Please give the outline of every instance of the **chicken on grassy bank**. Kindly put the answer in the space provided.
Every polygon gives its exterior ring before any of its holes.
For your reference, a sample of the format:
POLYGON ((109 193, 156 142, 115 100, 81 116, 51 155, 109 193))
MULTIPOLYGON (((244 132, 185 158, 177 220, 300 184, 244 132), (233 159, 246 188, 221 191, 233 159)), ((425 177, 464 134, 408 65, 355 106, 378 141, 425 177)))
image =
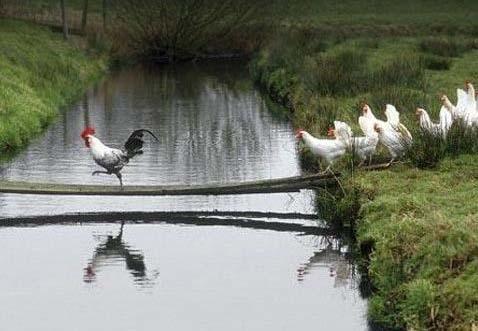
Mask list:
POLYGON ((143 139, 144 133, 149 133, 156 141, 160 141, 158 139, 151 131, 144 129, 135 130, 129 137, 125 143, 123 149, 112 148, 105 145, 96 137, 94 136, 95 132, 94 128, 86 127, 81 134, 81 137, 84 141, 87 148, 89 148, 95 162, 107 171, 94 171, 91 175, 105 174, 112 175, 112 174, 116 175, 119 180, 121 188, 123 184, 121 171, 126 164, 128 164, 129 160, 135 156, 143 153, 142 148, 144 143, 143 139))
POLYGON ((315 137, 306 131, 299 129, 296 134, 296 138, 302 140, 304 143, 310 150, 313 155, 317 157, 325 163, 327 167, 326 167, 325 171, 329 171, 334 162, 343 156, 346 152, 350 143, 342 138, 342 135, 336 135, 333 129, 328 130, 328 137, 334 137, 334 139, 321 138, 321 139, 315 137))

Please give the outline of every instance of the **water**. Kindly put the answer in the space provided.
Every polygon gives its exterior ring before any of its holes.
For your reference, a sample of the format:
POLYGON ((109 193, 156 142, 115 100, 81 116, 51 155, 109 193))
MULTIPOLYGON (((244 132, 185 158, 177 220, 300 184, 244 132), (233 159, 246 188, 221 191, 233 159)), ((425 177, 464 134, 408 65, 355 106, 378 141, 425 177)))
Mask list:
MULTIPOLYGON (((222 226, 186 226, 167 224, 85 224, 30 227, 0 227, 0 239, 4 253, 0 254, 0 306, 0 324, 4 330, 226 330, 288 330, 302 328, 315 328, 331 330, 366 330, 366 302, 360 297, 355 267, 343 245, 337 239, 293 233, 222 226)), ((99 138, 109 145, 120 146, 134 128, 149 128, 158 135, 160 143, 147 143, 144 154, 134 159, 123 171, 125 184, 193 184, 282 177, 300 174, 292 128, 282 113, 272 111, 250 81, 246 67, 240 63, 200 64, 154 67, 138 66, 115 73, 87 92, 82 100, 69 108, 47 132, 9 164, 3 165, 0 174, 3 179, 117 185, 117 178, 108 176, 91 176, 92 170, 98 170, 79 135, 85 125, 94 125, 99 138)), ((313 213, 313 192, 303 191, 299 193, 206 197, 58 197, 27 195, 0 195, 0 216, 5 218, 85 212, 221 210, 313 213)))

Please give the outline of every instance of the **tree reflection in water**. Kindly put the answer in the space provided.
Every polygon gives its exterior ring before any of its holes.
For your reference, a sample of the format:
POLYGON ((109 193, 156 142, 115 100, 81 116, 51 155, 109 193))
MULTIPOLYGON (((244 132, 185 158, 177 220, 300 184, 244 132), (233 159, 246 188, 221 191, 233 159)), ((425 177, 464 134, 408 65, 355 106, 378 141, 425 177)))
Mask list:
POLYGON ((95 282, 97 273, 104 266, 114 264, 120 259, 124 261, 126 265, 126 270, 129 270, 134 279, 134 282, 143 287, 152 287, 159 275, 159 271, 154 271, 150 277, 147 275, 146 268, 144 261, 144 255, 139 251, 131 247, 122 240, 124 224, 122 221, 119 233, 117 236, 108 235, 105 241, 102 241, 97 247, 92 257, 85 268, 83 278, 84 282, 89 283, 95 282))
POLYGON ((353 287, 356 285, 355 279, 356 273, 355 266, 346 248, 341 245, 341 240, 335 238, 331 239, 327 237, 320 238, 326 242, 325 248, 314 253, 314 255, 309 258, 307 262, 301 264, 297 270, 297 281, 304 281, 306 276, 312 272, 312 270, 317 268, 328 269, 329 276, 335 278, 334 287, 346 287, 349 285, 353 287))

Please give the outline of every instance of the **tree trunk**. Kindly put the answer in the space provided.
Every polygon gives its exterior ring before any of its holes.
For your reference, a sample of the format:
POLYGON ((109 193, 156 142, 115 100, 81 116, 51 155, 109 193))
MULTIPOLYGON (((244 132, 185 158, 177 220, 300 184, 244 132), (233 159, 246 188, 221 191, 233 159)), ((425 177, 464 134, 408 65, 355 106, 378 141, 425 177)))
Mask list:
POLYGON ((81 29, 82 33, 85 33, 87 23, 88 7, 88 0, 84 0, 83 10, 82 14, 81 29))
POLYGON ((69 39, 68 38, 68 26, 67 24, 66 15, 65 0, 60 0, 61 7, 61 11, 63 30, 63 35, 65 40, 69 39))
POLYGON ((103 31, 106 31, 106 24, 107 8, 107 0, 103 0, 102 3, 102 11, 103 27, 103 31))

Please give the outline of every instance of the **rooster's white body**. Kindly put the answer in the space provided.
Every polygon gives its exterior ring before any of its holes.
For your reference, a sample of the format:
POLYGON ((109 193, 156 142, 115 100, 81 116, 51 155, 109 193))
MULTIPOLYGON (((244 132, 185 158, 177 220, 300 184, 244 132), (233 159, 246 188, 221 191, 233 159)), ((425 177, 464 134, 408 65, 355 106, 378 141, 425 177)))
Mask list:
POLYGON ((144 141, 142 139, 144 131, 148 133, 158 141, 157 137, 151 132, 145 129, 135 130, 129 137, 125 144, 123 149, 111 148, 102 143, 101 140, 94 136, 95 132, 94 128, 86 128, 81 135, 85 142, 85 145, 89 148, 94 161, 107 171, 94 171, 91 175, 104 174, 112 175, 111 174, 116 175, 119 180, 121 188, 123 185, 121 171, 126 164, 128 164, 129 160, 135 156, 143 153, 142 149, 144 141))

